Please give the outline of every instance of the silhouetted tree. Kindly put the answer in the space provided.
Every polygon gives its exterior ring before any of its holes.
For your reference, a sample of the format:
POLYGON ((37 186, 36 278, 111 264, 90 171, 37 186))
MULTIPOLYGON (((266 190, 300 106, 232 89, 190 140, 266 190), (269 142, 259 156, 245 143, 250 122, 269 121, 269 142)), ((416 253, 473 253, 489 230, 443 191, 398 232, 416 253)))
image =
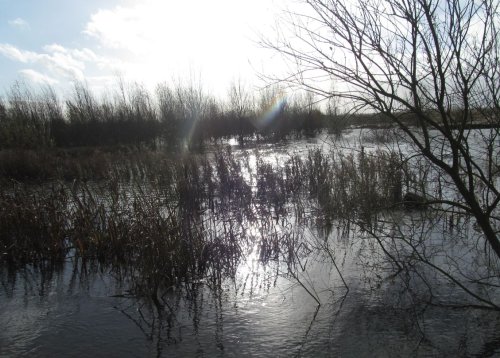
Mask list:
POLYGON ((229 89, 229 114, 236 122, 236 132, 238 136, 238 140, 242 145, 245 135, 250 134, 253 128, 250 122, 254 108, 253 99, 251 93, 245 87, 241 80, 239 80, 232 83, 229 89))
POLYGON ((432 198, 432 202, 474 217, 486 240, 496 255, 500 258, 499 219, 498 205, 500 201, 498 184, 499 166, 497 150, 500 124, 499 108, 500 92, 499 38, 498 33, 499 19, 498 2, 493 0, 478 1, 472 0, 402 0, 356 0, 352 1, 328 0, 308 0, 302 13, 289 13, 287 25, 292 32, 282 31, 283 36, 274 41, 265 41, 268 46, 278 51, 297 65, 297 71, 278 80, 303 87, 327 98, 335 97, 352 109, 382 114, 403 131, 416 152, 445 178, 446 183, 457 194, 432 198), (489 131, 471 131, 472 126, 489 126, 489 131), (329 83, 336 80, 336 88, 332 90, 322 84, 329 83), (411 126, 407 120, 409 116, 413 119, 411 126))

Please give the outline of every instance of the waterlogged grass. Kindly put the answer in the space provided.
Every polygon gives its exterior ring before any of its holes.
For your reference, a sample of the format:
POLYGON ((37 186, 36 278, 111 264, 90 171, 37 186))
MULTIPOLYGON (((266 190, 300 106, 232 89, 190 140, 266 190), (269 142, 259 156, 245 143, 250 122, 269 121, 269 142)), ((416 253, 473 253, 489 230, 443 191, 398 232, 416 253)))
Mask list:
POLYGON ((87 165, 87 158, 79 158, 74 164, 78 173, 85 172, 85 180, 64 181, 65 176, 41 184, 25 183, 4 179, 0 195, 0 243, 1 261, 11 266, 47 262, 62 262, 68 258, 126 268, 134 278, 134 289, 138 294, 150 296, 156 301, 158 289, 205 279, 220 281, 235 274, 238 264, 251 248, 258 248, 260 261, 285 261, 291 268, 300 249, 301 235, 294 229, 295 225, 302 225, 313 217, 328 222, 360 216, 369 217, 400 202, 405 173, 397 155, 381 151, 346 155, 333 155, 311 150, 305 158, 293 155, 282 163, 271 164, 256 155, 254 166, 250 160, 250 155, 236 156, 228 149, 201 156, 187 155, 174 158, 154 152, 96 155, 92 166, 87 165))
MULTIPOLYGON (((498 310, 498 263, 483 247, 470 217, 440 205, 437 201, 450 195, 441 173, 430 171, 423 161, 403 162, 399 153, 355 146, 343 151, 340 145, 330 152, 313 150, 296 155, 283 155, 275 149, 234 150, 220 147, 206 154, 168 154, 158 151, 121 148, 11 152, 10 167, 2 171, 8 161, 0 159, 0 277, 6 297, 16 297, 16 290, 27 296, 48 295, 51 284, 69 279, 68 296, 78 284, 89 287, 95 278, 111 280, 113 307, 123 313, 158 348, 158 355, 170 345, 194 347, 189 337, 206 329, 213 334, 218 353, 231 344, 233 329, 239 330, 241 318, 250 317, 247 323, 253 329, 264 321, 271 322, 272 332, 283 327, 282 322, 299 325, 303 338, 304 313, 319 304, 303 340, 324 336, 321 322, 330 322, 333 316, 341 333, 347 322, 359 322, 360 311, 375 325, 364 323, 368 337, 376 334, 385 317, 401 319, 400 312, 408 312, 413 322, 422 322, 429 307, 446 305, 461 313, 464 308, 498 310), (384 308, 380 316, 373 316, 373 301, 384 308), (234 307, 237 319, 232 319, 229 306, 234 307), (340 307, 337 313, 331 311, 331 305, 340 307)), ((457 332, 442 330, 440 319, 428 314, 440 335, 429 334, 432 350, 457 332)), ((476 310, 471 310, 479 327, 472 336, 482 341, 490 329, 484 330, 485 319, 477 321, 476 310)), ((415 345, 419 346, 427 334, 418 329, 415 345)), ((404 348, 415 332, 402 336, 404 348)), ((463 343, 457 343, 457 352, 463 352, 463 343)), ((372 140, 384 143, 377 134, 372 140)))

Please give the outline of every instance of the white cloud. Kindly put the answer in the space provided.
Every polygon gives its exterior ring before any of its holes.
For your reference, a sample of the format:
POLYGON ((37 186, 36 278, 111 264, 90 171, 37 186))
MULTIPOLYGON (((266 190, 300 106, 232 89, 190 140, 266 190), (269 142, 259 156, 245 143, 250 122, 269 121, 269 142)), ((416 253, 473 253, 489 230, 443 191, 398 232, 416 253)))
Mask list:
POLYGON ((50 53, 55 53, 57 52, 62 53, 66 53, 68 52, 67 49, 60 45, 53 43, 55 44, 46 45, 42 48, 46 51, 50 53))
POLYGON ((31 69, 24 69, 19 71, 19 72, 22 76, 35 83, 40 84, 46 84, 53 85, 59 83, 59 81, 55 79, 36 71, 31 69))
POLYGON ((99 77, 106 78, 118 74, 127 80, 138 81, 150 88, 159 82, 173 80, 188 80, 194 76, 199 77, 206 88, 225 95, 230 82, 235 78, 246 78, 254 82, 254 69, 259 68, 263 61, 255 43, 257 31, 264 29, 265 25, 273 22, 277 0, 215 0, 211 1, 201 0, 171 1, 157 0, 128 0, 125 5, 99 10, 91 16, 83 31, 87 47, 70 48, 57 43, 47 44, 39 51, 29 51, 7 43, 0 43, 0 54, 15 61, 30 65, 39 73, 61 82, 93 78, 97 84, 99 77))
POLYGON ((29 23, 25 20, 21 18, 17 18, 13 20, 9 20, 8 23, 11 26, 17 28, 21 30, 29 30, 30 28, 30 27, 29 23))
POLYGON ((42 51, 38 52, 29 51, 18 48, 10 44, 0 43, 0 54, 14 61, 25 64, 31 65, 35 68, 19 70, 19 74, 28 79, 34 83, 44 83, 52 85, 57 85, 62 88, 66 88, 74 81, 86 81, 90 87, 97 91, 104 92, 116 79, 117 73, 123 73, 127 65, 120 60, 97 55, 94 51, 88 48, 68 48, 56 43, 43 46, 42 51))
POLYGON ((127 50, 140 57, 153 55, 159 55, 165 58, 208 57, 215 55, 219 55, 221 50, 224 54, 232 52, 248 40, 244 38, 247 27, 245 8, 239 9, 241 5, 234 1, 225 0, 213 1, 185 1, 172 3, 159 0, 149 0, 130 7, 123 7, 119 6, 110 10, 100 10, 92 16, 83 33, 99 40, 102 45, 107 47, 127 50))
POLYGON ((200 73, 204 81, 219 87, 224 86, 226 90, 231 79, 241 76, 246 78, 258 64, 262 50, 255 45, 256 32, 263 29, 265 24, 272 24, 276 8, 271 5, 275 1, 263 0, 246 1, 226 0, 203 1, 199 0, 176 1, 145 0, 126 7, 121 5, 111 9, 102 9, 92 15, 83 32, 91 38, 97 39, 104 50, 119 51, 122 55, 122 70, 125 76, 145 82, 156 82, 177 77, 188 77, 192 72, 200 73))
POLYGON ((75 79, 80 80, 84 79, 84 75, 85 63, 82 59, 81 50, 76 50, 75 54, 58 45, 50 45, 45 47, 44 50, 50 53, 38 53, 36 52, 23 50, 9 44, 0 44, 0 54, 2 54, 8 58, 20 62, 40 65, 55 75, 64 77, 68 79, 75 79))
POLYGON ((32 62, 36 59, 37 55, 36 53, 29 51, 27 51, 21 50, 9 44, 1 44, 0 42, 0 54, 1 54, 8 58, 12 60, 17 61, 24 63, 32 62))

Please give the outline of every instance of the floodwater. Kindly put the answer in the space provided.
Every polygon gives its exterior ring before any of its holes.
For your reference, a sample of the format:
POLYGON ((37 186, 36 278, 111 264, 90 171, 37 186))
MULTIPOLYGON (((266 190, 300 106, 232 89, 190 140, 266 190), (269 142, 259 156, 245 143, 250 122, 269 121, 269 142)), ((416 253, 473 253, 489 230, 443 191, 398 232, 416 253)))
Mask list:
MULTIPOLYGON (((392 357, 423 356, 427 357, 500 356, 500 312, 468 307, 446 307, 430 304, 438 302, 470 302, 468 295, 440 275, 422 269, 426 279, 407 280, 391 276, 380 250, 366 234, 353 228, 347 233, 335 226, 325 231, 319 224, 309 223, 298 228, 284 225, 281 229, 299 230, 304 244, 299 247, 293 276, 286 261, 262 261, 257 246, 247 248, 234 276, 216 283, 208 279, 186 284, 182 287, 165 289, 162 298, 166 305, 160 308, 149 301, 129 295, 129 279, 121 272, 95 264, 85 264, 69 257, 65 263, 54 267, 28 266, 18 270, 2 268, 0 272, 0 357, 34 356, 39 357, 91 356, 96 357, 285 357, 291 356, 392 357), (321 248, 329 247, 329 256, 321 248)), ((306 153, 308 148, 329 147, 325 136, 259 149, 259 156, 277 162, 291 153, 306 153)), ((439 241, 439 250, 430 242, 438 260, 444 260, 440 253, 460 249, 461 242, 444 242, 452 236, 437 225, 435 229, 425 233, 433 240, 439 241)), ((464 249, 461 257, 475 268, 476 258, 464 249)), ((499 302, 500 295, 498 287, 491 287, 487 293, 494 301, 499 302)), ((360 136, 355 131, 347 136, 360 136)))

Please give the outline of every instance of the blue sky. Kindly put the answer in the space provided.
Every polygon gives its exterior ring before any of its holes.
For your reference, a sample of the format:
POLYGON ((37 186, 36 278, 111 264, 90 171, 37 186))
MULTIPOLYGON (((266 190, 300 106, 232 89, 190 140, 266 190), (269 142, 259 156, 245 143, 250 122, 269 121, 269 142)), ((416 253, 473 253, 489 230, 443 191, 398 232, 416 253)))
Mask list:
POLYGON ((0 92, 4 92, 17 80, 21 79, 33 85, 51 85, 60 91, 68 91, 75 80, 85 81, 95 89, 105 89, 116 84, 119 76, 126 80, 139 82, 151 88, 159 82, 181 81, 196 77, 207 89, 223 95, 232 80, 242 79, 251 83, 257 81, 257 73, 271 70, 276 61, 272 54, 258 46, 259 34, 270 31, 281 8, 279 0, 212 0, 84 0, 0 0, 0 92))

